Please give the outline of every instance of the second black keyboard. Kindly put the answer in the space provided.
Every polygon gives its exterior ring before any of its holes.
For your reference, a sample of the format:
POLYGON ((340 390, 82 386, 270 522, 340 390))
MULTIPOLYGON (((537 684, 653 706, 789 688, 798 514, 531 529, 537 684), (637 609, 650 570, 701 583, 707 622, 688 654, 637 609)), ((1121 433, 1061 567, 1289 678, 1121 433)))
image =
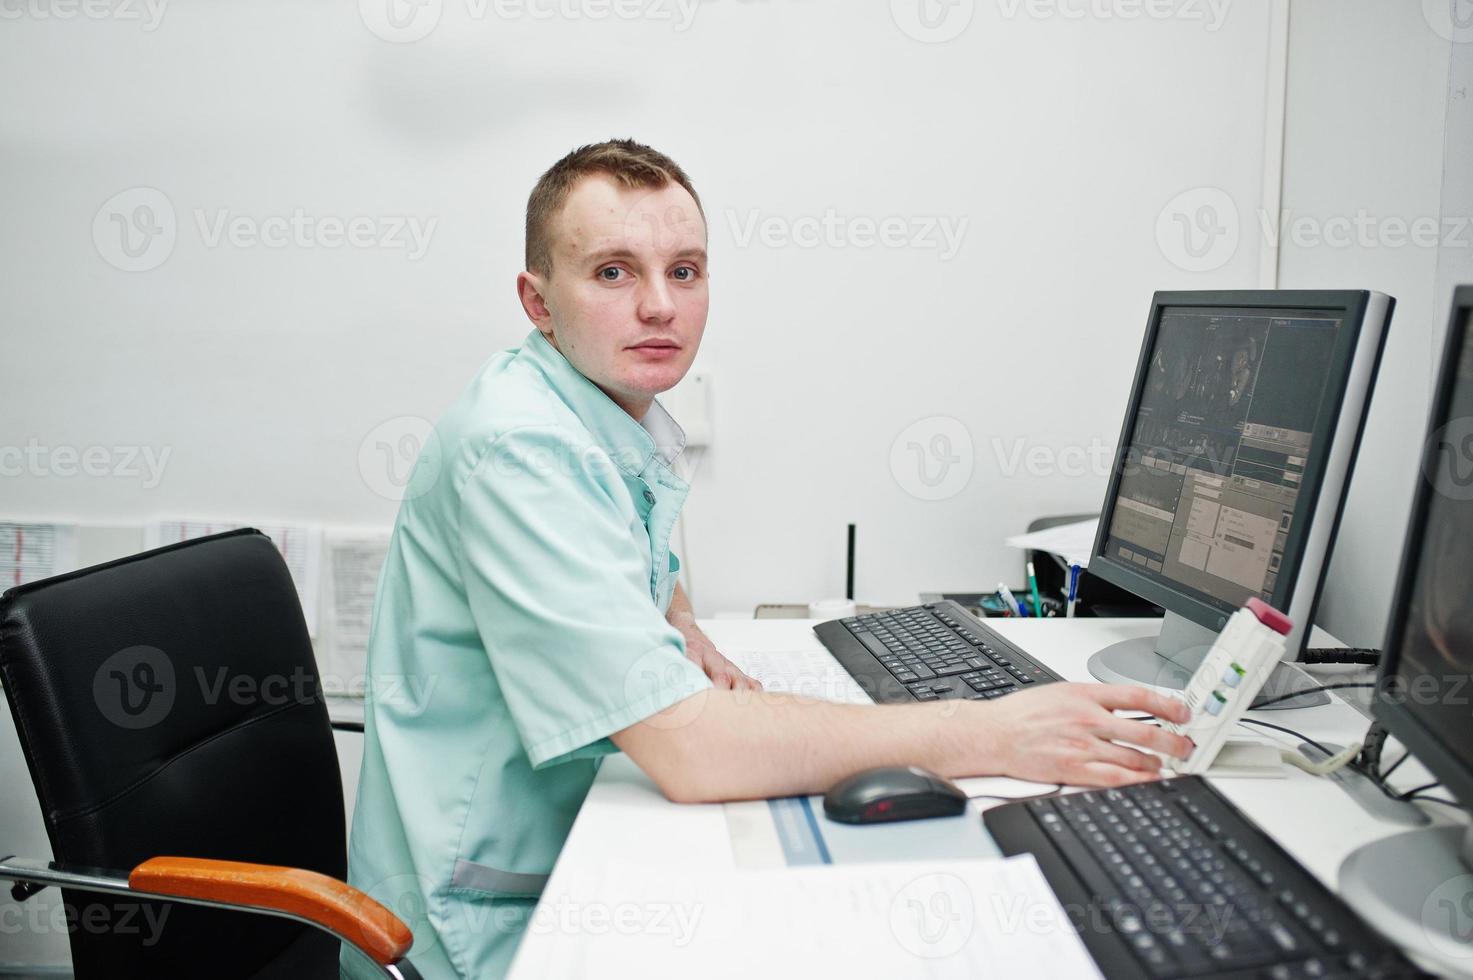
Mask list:
POLYGON ((1112 789, 1073 793, 995 807, 984 812, 985 826, 1005 854, 1032 853, 1101 971, 1109 977, 1226 977, 1259 980, 1410 977, 1420 975, 1397 951, 1246 816, 1197 775, 1112 789))

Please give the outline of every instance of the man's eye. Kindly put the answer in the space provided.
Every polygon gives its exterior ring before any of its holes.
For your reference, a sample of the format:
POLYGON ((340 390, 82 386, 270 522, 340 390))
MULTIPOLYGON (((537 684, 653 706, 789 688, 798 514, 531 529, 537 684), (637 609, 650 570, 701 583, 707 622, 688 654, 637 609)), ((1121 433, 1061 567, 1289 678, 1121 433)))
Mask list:
POLYGON ((598 276, 605 281, 617 281, 623 271, 617 267, 606 267, 598 271, 598 276))
POLYGON ((697 270, 689 266, 681 266, 672 271, 679 281, 689 281, 695 278, 697 274, 697 270))

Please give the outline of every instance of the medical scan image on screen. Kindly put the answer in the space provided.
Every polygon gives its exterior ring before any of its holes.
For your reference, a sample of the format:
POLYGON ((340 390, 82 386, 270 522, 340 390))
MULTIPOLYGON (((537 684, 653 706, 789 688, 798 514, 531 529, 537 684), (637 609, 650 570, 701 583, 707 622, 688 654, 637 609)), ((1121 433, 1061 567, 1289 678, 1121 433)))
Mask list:
POLYGON ((1424 478, 1432 480, 1432 492, 1427 497, 1423 538, 1411 582, 1410 601, 1399 644, 1398 680, 1415 713, 1462 758, 1473 758, 1473 685, 1467 680, 1473 671, 1473 600, 1467 584, 1468 569, 1473 568, 1473 347, 1465 341, 1458 357, 1454 390, 1443 422, 1429 438, 1433 456, 1424 478))
POLYGON ((1273 594, 1286 544, 1296 519, 1296 505, 1341 321, 1328 312, 1167 308, 1162 312, 1113 507, 1104 553, 1175 590, 1224 606, 1239 606, 1251 597, 1268 598, 1273 594))

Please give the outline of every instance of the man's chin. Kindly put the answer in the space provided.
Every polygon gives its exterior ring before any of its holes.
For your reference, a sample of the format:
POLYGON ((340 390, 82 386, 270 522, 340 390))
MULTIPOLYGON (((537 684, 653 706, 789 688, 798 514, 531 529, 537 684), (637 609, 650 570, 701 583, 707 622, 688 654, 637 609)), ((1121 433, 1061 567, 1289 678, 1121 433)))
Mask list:
POLYGON ((643 365, 629 372, 625 379, 627 392, 645 397, 653 397, 674 388, 686 375, 690 367, 688 363, 677 364, 643 365))

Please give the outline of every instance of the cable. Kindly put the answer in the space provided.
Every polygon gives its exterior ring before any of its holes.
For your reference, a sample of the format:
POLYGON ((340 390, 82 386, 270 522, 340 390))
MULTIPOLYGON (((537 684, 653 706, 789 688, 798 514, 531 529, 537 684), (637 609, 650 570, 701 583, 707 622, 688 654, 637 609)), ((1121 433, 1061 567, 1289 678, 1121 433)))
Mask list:
POLYGON ((1380 769, 1382 756, 1385 744, 1389 736, 1389 732, 1383 723, 1379 721, 1373 721, 1363 739, 1362 747, 1357 763, 1362 772, 1373 773, 1380 769))
MULTIPOLYGON (((686 595, 694 610, 695 603, 690 560, 686 534, 686 508, 682 508, 678 521, 681 566, 679 578, 683 578, 686 595)), ((692 447, 686 458, 688 475, 685 479, 688 484, 693 484, 697 470, 705 452, 704 447, 692 447)))
POLYGON ((1459 809, 1465 809, 1462 805, 1456 801, 1438 797, 1422 795, 1414 795, 1408 799, 1411 800, 1422 801, 1441 804, 1453 807, 1459 809))
POLYGON ((1442 781, 1435 781, 1398 794, 1396 798, 1404 800, 1408 799, 1423 791, 1435 788, 1442 785, 1442 781))
POLYGON ((1361 743, 1354 743, 1340 752, 1319 762, 1312 762, 1299 751, 1280 750, 1280 755, 1283 760, 1313 776, 1328 776, 1342 768, 1354 767, 1355 760, 1361 749, 1361 743))
POLYGON ((1383 772, 1379 774, 1378 779, 1383 782, 1388 779, 1395 770, 1410 757, 1411 753, 1409 749, 1393 763, 1383 772))
POLYGON ((1361 743, 1354 743, 1335 754, 1315 740, 1286 727, 1253 719, 1239 719, 1239 724, 1252 724, 1286 733, 1300 739, 1323 754, 1325 758, 1317 762, 1310 761, 1301 752, 1282 750, 1280 754, 1283 761, 1311 775, 1325 777, 1343 768, 1349 768, 1357 772, 1365 772, 1357 760, 1362 748, 1361 743))
POLYGON ((1372 665, 1380 664, 1381 650, 1372 648, 1305 648, 1300 661, 1306 664, 1342 664, 1346 663, 1372 665))
POLYGON ((1267 706, 1310 694, 1339 689, 1360 688, 1371 688, 1376 686, 1376 682, 1346 682, 1313 687, 1274 697, 1252 706, 1252 710, 1259 710, 1267 706))
POLYGON ((1239 720, 1238 724, 1254 725, 1279 731, 1293 736, 1300 739, 1322 753, 1328 758, 1337 755, 1315 740, 1286 727, 1254 719, 1244 718, 1239 720))

